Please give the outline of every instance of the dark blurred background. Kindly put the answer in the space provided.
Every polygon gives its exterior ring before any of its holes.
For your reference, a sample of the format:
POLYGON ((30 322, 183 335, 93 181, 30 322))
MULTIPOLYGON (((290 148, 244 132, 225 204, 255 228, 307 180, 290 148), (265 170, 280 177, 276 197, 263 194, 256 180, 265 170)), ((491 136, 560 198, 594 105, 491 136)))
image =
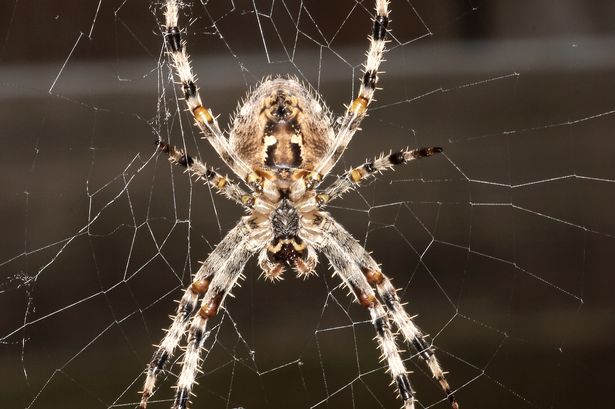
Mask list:
MULTIPOLYGON (((615 112, 615 4, 611 1, 548 1, 394 0, 391 5, 392 38, 376 103, 340 164, 338 172, 383 151, 409 146, 443 146, 446 153, 385 175, 332 205, 331 212, 370 250, 399 288, 419 326, 430 336, 463 408, 584 408, 608 406, 614 360, 613 256, 615 248, 615 167, 613 163, 615 112)), ((115 1, 7 0, 0 4, 0 118, 3 232, 0 236, 0 360, 2 407, 40 409, 135 407, 144 369, 189 276, 241 214, 241 210, 157 156, 152 142, 159 138, 186 145, 193 154, 218 167, 223 165, 192 127, 169 76, 160 35, 160 1, 130 0, 115 1)), ((303 282, 286 273, 286 280, 274 285, 260 280, 255 262, 249 263, 244 280, 213 325, 193 408, 399 408, 373 340, 374 333, 364 309, 353 305, 322 259, 318 277, 303 282)), ((203 97, 224 126, 239 100, 263 75, 291 73, 319 90, 336 116, 356 92, 373 1, 215 0, 190 2, 181 12, 203 97)), ((429 374, 408 348, 407 364, 421 407, 449 408, 429 374)), ((160 382, 151 408, 170 407, 177 364, 160 382)))

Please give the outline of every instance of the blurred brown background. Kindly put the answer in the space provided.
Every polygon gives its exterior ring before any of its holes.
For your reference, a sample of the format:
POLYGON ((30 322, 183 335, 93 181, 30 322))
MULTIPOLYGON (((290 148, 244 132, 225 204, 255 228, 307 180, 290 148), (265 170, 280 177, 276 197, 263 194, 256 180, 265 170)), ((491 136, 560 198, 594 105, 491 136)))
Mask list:
MULTIPOLYGON (((615 124, 615 5, 608 1, 396 1, 392 1, 392 38, 376 103, 339 167, 340 171, 380 152, 407 146, 443 145, 446 154, 389 173, 332 205, 331 212, 369 248, 401 289, 408 308, 431 338, 463 408, 586 408, 607 406, 614 363, 613 255, 615 248, 615 173, 612 129, 615 124)), ((242 213, 239 209, 155 155, 153 140, 161 138, 188 145, 192 153, 221 168, 211 148, 198 138, 175 95, 161 47, 159 1, 59 1, 10 0, 0 3, 0 118, 3 232, 0 236, 0 361, 2 408, 103 408, 136 406, 144 368, 191 273, 242 213)), ((213 327, 194 408, 399 408, 378 354, 366 312, 352 304, 321 258, 319 277, 303 282, 290 275, 274 286, 259 279, 255 262, 249 263, 244 280, 213 327)), ((267 74, 292 73, 317 88, 337 116, 354 94, 369 30, 372 1, 215 0, 190 3, 182 15, 202 94, 224 125, 247 88, 267 74)), ((420 361, 407 360, 421 407, 449 407, 420 361)), ((161 383, 151 408, 169 408, 177 365, 161 383)))

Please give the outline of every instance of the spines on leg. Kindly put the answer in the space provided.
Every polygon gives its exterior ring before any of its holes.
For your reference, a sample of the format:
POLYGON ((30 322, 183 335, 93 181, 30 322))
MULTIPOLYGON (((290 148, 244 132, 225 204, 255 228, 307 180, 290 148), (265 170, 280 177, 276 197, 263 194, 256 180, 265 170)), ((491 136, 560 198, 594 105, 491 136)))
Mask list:
MULTIPOLYGON (((459 405, 449 385, 444 372, 435 355, 430 345, 427 344, 421 331, 413 322, 401 303, 395 289, 388 278, 382 273, 379 266, 366 250, 337 222, 323 212, 319 214, 322 220, 318 224, 327 237, 341 249, 337 257, 347 259, 346 263, 355 265, 361 272, 370 287, 375 287, 379 298, 382 302, 392 321, 402 334, 406 342, 412 345, 416 349, 418 354, 426 363, 431 373, 436 380, 447 397, 453 409, 458 409, 459 405)), ((363 293, 369 293, 365 288, 361 286, 363 293)))
POLYGON ((361 122, 365 116, 369 105, 373 99, 374 93, 378 86, 379 78, 379 69, 383 59, 386 47, 387 28, 389 23, 389 17, 388 0, 376 0, 375 9, 371 33, 369 37, 369 47, 367 52, 359 91, 356 98, 348 105, 346 112, 340 121, 340 125, 336 135, 335 141, 330 148, 328 153, 316 170, 316 173, 322 177, 326 175, 331 171, 342 155, 359 127, 361 122))
POLYGON ((418 354, 426 363, 433 377, 436 379, 442 390, 446 395, 453 409, 459 409, 459 405, 451 389, 444 372, 431 347, 425 340, 423 335, 419 328, 415 325, 410 316, 406 311, 400 301, 395 289, 388 278, 381 273, 381 279, 375 284, 378 294, 385 304, 393 321, 400 331, 407 342, 413 345, 418 354))
POLYGON ((322 245, 321 249, 333 267, 335 272, 355 297, 358 303, 369 310, 370 316, 376 332, 376 339, 383 358, 387 365, 388 370, 403 402, 405 409, 413 409, 415 405, 415 399, 401 355, 389 323, 389 318, 382 304, 377 300, 376 295, 369 282, 356 264, 348 256, 346 247, 334 237, 328 237, 327 243, 322 245))
POLYGON ((406 149, 386 155, 384 154, 367 161, 362 165, 351 169, 341 176, 326 189, 323 197, 322 204, 325 204, 349 191, 357 186, 366 179, 377 174, 393 168, 395 166, 402 165, 417 159, 433 156, 443 151, 442 147, 426 147, 417 149, 406 149))
POLYGON ((165 336, 156 350, 146 371, 146 379, 144 383, 140 405, 141 409, 146 407, 148 399, 153 393, 158 374, 163 370, 173 355, 175 349, 180 342, 183 336, 189 320, 195 313, 199 294, 191 287, 185 291, 179 302, 176 314, 173 319, 173 321, 165 336))
POLYGON ((354 116, 362 116, 373 99, 373 95, 378 85, 378 71, 383 59, 386 44, 387 30, 389 21, 388 0, 376 0, 376 15, 373 20, 372 34, 369 38, 370 44, 367 54, 367 58, 364 65, 363 77, 358 95, 349 108, 349 112, 354 116))
POLYGON ((167 154, 170 161, 180 166, 185 167, 193 176, 205 181, 218 192, 224 195, 228 198, 245 207, 250 207, 252 202, 252 196, 239 187, 236 183, 226 177, 221 175, 213 169, 207 166, 199 160, 187 154, 181 149, 177 147, 161 141, 156 141, 159 150, 167 154))
POLYGON ((189 55, 187 51, 185 41, 182 40, 182 34, 178 24, 179 3, 175 0, 167 0, 164 11, 165 17, 164 37, 166 45, 175 74, 179 80, 184 99, 195 121, 195 125, 199 128, 203 135, 211 144, 223 161, 244 181, 250 172, 249 167, 236 157, 220 128, 215 116, 210 109, 204 106, 196 82, 196 77, 193 72, 189 55))
POLYGON ((403 401, 405 409, 413 409, 415 401, 414 393, 410 384, 405 367, 402 360, 392 332, 388 322, 388 318, 385 311, 377 301, 369 309, 372 322, 376 330, 377 336, 376 336, 382 355, 383 360, 386 360, 390 374, 397 387, 400 398, 403 401))
POLYGON ((197 313, 190 326, 188 343, 183 359, 181 372, 178 379, 174 402, 172 409, 186 409, 189 401, 192 388, 195 382, 196 375, 201 362, 200 351, 206 338, 206 327, 208 319, 197 313))

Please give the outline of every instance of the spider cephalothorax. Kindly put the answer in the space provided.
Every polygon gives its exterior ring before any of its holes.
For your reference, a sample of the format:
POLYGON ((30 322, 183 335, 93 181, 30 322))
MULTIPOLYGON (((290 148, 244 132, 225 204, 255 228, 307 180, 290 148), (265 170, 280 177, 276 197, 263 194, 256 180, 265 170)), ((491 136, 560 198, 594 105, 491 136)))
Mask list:
POLYGON ((388 20, 388 0, 376 0, 372 34, 360 90, 342 117, 334 121, 319 96, 294 78, 280 77, 264 80, 249 94, 237 111, 227 138, 220 128, 214 115, 202 103, 178 24, 178 0, 166 0, 165 31, 166 45, 188 107, 202 133, 226 164, 247 187, 249 191, 172 145, 158 140, 158 148, 196 177, 205 180, 210 186, 245 208, 247 215, 227 234, 194 274, 193 282, 184 292, 172 324, 156 351, 148 367, 141 402, 142 409, 154 391, 156 377, 169 361, 181 339, 187 333, 187 344, 178 379, 173 409, 183 409, 187 406, 200 362, 201 349, 208 335, 207 326, 239 279, 248 259, 256 255, 264 275, 271 280, 280 279, 284 270, 290 268, 304 278, 314 272, 317 262, 317 252, 322 253, 359 304, 369 310, 380 350, 406 409, 415 408, 415 399, 392 327, 396 327, 406 343, 412 345, 446 395, 454 409, 458 405, 433 350, 402 305, 394 287, 371 256, 325 209, 328 203, 357 186, 367 177, 418 158, 431 156, 442 151, 437 147, 407 149, 377 157, 341 175, 324 190, 319 187, 338 161, 364 118, 378 82, 378 70, 384 51, 388 20))
POLYGON ((261 256, 261 267, 266 277, 273 279, 281 278, 280 274, 283 272, 284 266, 293 268, 301 275, 309 275, 313 270, 316 265, 316 259, 312 258, 308 261, 308 256, 312 254, 311 249, 301 238, 301 220, 302 216, 295 208, 292 202, 285 198, 283 198, 276 209, 271 213, 271 223, 274 235, 274 238, 266 249, 266 260, 261 256))

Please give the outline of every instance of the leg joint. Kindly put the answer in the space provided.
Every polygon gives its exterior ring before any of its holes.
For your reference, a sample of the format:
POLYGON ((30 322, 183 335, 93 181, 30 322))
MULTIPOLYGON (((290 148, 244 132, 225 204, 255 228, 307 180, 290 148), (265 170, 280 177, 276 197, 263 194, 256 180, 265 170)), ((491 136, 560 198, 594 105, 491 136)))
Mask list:
POLYGON ((373 40, 380 41, 385 39, 387 32, 387 28, 389 20, 387 16, 378 15, 374 20, 373 33, 373 40))
POLYGON ((190 392, 188 388, 182 387, 177 390, 173 407, 173 409, 185 409, 187 406, 189 400, 190 394, 190 392))
POLYGON ((163 350, 162 351, 158 351, 155 355, 151 363, 150 367, 154 372, 158 372, 164 368, 169 357, 169 353, 167 351, 163 350))
POLYGON ((366 308, 373 307, 377 301, 375 295, 369 288, 367 292, 363 290, 352 283, 350 283, 350 287, 355 294, 360 305, 366 308))
POLYGON ((412 341, 413 346, 414 346, 418 353, 422 358, 427 360, 428 359, 433 355, 433 352, 430 347, 423 338, 424 337, 419 336, 415 336, 413 340, 412 341))
POLYGON ((377 285, 381 284, 384 280, 384 276, 381 271, 364 268, 363 272, 368 281, 371 285, 377 285))
POLYGON ((388 324, 387 323, 383 317, 377 317, 373 322, 373 324, 379 337, 382 338, 386 337, 386 332, 388 328, 388 324))
POLYGON ((372 70, 370 70, 365 72, 363 79, 363 83, 364 87, 372 89, 376 88, 377 81, 378 79, 376 71, 372 70))
POLYGON ((396 377, 396 383, 401 397, 404 402, 413 399, 413 392, 410 383, 406 374, 401 374, 396 377))
POLYGON ((200 316, 205 319, 209 319, 215 316, 222 301, 224 294, 223 290, 221 292, 215 295, 211 300, 211 301, 202 305, 199 311, 200 316))
POLYGON ((181 35, 178 27, 169 27, 165 35, 167 45, 171 51, 175 53, 182 51, 181 35))
POLYGON ((197 93, 197 87, 193 80, 191 80, 184 83, 183 82, 182 88, 184 95, 185 99, 187 100, 190 98, 196 97, 197 93))
POLYGON ((404 152, 398 152, 391 154, 388 159, 392 163, 390 164, 397 165, 402 164, 406 162, 406 159, 404 155, 404 152))
POLYGON ((205 294, 209 287, 210 283, 210 279, 200 279, 202 280, 197 280, 193 282, 191 286, 191 290, 194 294, 199 295, 205 294))

